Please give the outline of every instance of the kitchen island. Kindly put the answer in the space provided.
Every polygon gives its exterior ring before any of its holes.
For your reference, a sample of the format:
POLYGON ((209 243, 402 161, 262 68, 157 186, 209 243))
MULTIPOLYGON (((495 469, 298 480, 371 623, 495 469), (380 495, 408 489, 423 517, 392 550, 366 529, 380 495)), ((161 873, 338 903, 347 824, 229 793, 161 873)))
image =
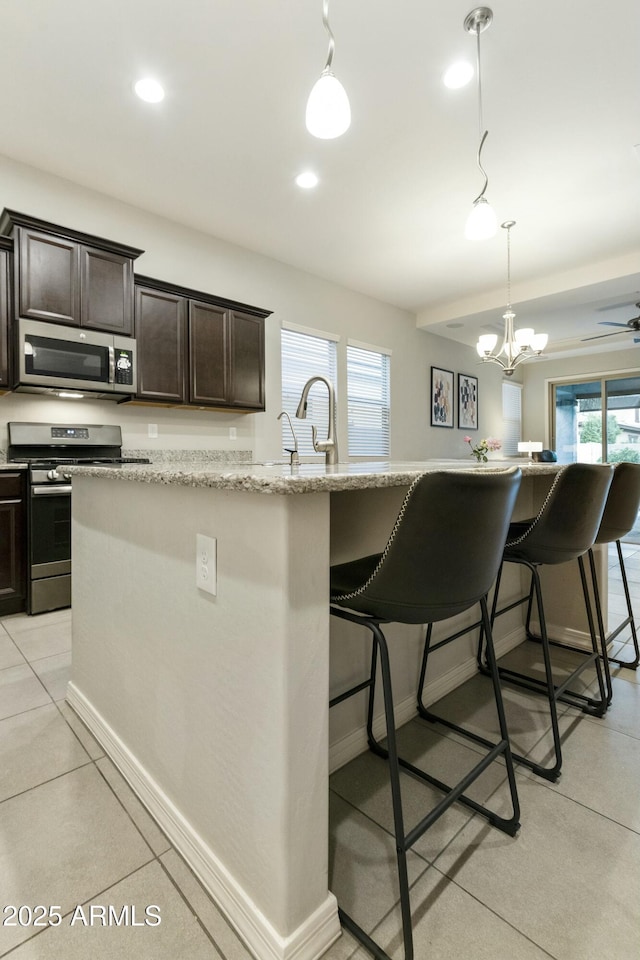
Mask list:
MULTIPOLYGON (((422 471, 488 468, 463 461, 417 463, 262 465, 175 464, 73 467, 73 630, 72 675, 68 698, 259 960, 316 960, 340 933, 335 900, 328 890, 328 854, 329 690, 345 688, 365 660, 363 637, 343 645, 344 622, 329 625, 328 591, 330 563, 382 549, 408 485, 422 471), (215 596, 196 588, 196 535, 217 539, 215 596)), ((363 713, 355 702, 331 727, 332 761, 334 767, 361 750, 363 713)), ((404 629, 397 694, 400 719, 411 716, 421 633, 404 629)), ((517 516, 530 516, 550 486, 559 466, 524 462, 517 516)), ((439 660, 427 699, 435 700, 475 671, 471 637, 465 654, 439 660)), ((521 614, 516 610, 499 621, 498 643, 507 648, 522 638, 521 614)), ((505 598, 520 587, 519 571, 506 577, 505 598)), ((488 466, 506 468, 514 463, 494 462, 488 466)))

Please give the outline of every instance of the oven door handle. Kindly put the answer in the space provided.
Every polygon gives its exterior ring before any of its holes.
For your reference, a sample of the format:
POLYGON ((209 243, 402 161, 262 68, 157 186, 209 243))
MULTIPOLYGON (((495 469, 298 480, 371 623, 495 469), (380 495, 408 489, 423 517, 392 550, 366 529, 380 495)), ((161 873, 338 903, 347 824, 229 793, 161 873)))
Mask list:
POLYGON ((53 484, 49 485, 35 485, 31 487, 31 496, 47 496, 70 495, 72 489, 71 484, 60 484, 56 485, 53 484))

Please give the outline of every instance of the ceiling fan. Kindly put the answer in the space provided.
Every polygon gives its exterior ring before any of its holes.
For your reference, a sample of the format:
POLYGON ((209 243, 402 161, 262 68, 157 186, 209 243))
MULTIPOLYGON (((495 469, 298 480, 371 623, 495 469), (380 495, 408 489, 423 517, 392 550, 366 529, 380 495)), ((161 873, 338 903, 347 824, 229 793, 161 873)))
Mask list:
MULTIPOLYGON (((640 343, 640 315, 631 319, 624 323, 609 321, 599 321, 599 325, 605 325, 623 328, 621 330, 610 333, 595 336, 586 338, 583 338, 583 342, 588 340, 601 339, 607 337, 619 335, 624 332, 633 332, 639 335, 633 339, 633 343, 640 343)), ((638 302, 635 307, 640 309, 640 302, 638 302)))

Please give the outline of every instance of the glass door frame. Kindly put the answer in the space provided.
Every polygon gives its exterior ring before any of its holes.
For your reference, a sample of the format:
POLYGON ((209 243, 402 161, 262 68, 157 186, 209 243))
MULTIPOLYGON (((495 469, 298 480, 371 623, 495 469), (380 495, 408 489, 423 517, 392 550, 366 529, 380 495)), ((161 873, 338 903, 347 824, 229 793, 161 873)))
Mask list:
POLYGON ((556 449, 556 420, 555 389, 556 385, 568 384, 591 383, 599 381, 601 385, 603 426, 602 437, 602 453, 603 459, 606 448, 606 382, 618 379, 627 379, 631 377, 640 377, 640 366, 629 368, 607 371, 599 371, 576 373, 577 374, 549 378, 545 380, 546 389, 545 394, 545 402, 547 406, 546 419, 550 449, 556 449))

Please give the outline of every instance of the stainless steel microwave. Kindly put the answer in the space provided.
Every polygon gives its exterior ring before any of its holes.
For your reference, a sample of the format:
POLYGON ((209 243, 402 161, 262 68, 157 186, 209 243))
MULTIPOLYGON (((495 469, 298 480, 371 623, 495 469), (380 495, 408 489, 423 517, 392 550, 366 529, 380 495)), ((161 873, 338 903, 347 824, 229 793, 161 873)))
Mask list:
POLYGON ((17 322, 17 337, 16 390, 20 391, 118 400, 131 395, 136 389, 136 343, 134 339, 79 327, 72 327, 20 318, 17 322))

